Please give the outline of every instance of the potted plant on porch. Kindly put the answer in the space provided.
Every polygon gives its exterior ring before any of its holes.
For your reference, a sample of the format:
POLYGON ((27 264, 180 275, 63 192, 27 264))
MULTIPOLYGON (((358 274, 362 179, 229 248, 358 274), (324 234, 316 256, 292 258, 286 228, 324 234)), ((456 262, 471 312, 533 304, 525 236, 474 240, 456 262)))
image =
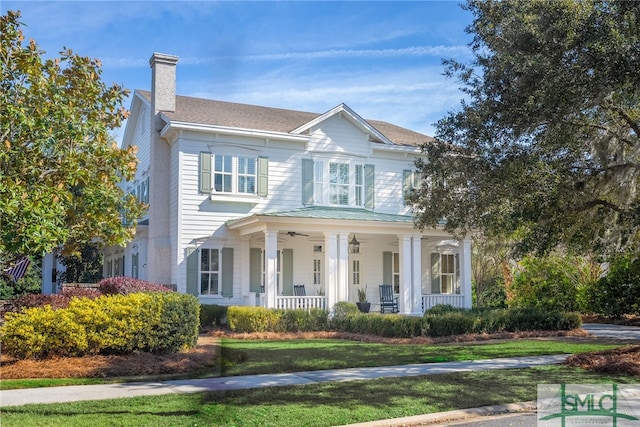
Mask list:
POLYGON ((366 286, 363 290, 363 288, 357 288, 358 301, 356 304, 361 313, 368 313, 370 309, 370 304, 367 300, 366 293, 366 286))

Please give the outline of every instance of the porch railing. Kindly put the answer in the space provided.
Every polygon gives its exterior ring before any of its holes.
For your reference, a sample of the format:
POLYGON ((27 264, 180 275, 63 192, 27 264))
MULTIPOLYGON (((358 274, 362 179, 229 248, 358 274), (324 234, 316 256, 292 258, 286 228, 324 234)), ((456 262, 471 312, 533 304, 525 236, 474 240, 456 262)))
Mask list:
POLYGON ((276 296, 276 307, 279 309, 310 309, 315 308, 322 309, 326 309, 326 296, 276 296))
POLYGON ((431 308, 437 305, 450 305, 459 308, 464 308, 464 296, 456 294, 423 294, 422 299, 423 311, 431 308))

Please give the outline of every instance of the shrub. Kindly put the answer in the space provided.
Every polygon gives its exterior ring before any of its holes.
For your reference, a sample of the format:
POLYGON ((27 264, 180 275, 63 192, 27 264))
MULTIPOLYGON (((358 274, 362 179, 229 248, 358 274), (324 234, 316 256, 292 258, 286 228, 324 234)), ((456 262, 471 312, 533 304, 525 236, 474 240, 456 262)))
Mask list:
POLYGON ((505 322, 505 330, 510 331, 550 330, 565 330, 578 328, 581 324, 580 316, 575 313, 567 313, 557 310, 546 310, 535 307, 530 307, 526 308, 514 308, 507 310, 505 322))
POLYGON ((510 303, 511 307, 537 307, 552 310, 575 311, 578 307, 577 302, 578 288, 582 285, 581 281, 584 276, 583 270, 587 265, 580 259, 576 257, 552 255, 544 258, 528 257, 521 261, 521 267, 514 276, 512 286, 514 297, 510 303))
POLYGON ((438 304, 425 311, 425 314, 441 315, 442 314, 453 312, 463 312, 466 310, 462 308, 458 308, 448 304, 438 304))
POLYGON ((347 302, 339 302, 334 305, 333 310, 333 314, 329 323, 329 327, 334 330, 341 331, 349 331, 349 326, 350 318, 358 314, 359 310, 357 306, 353 303, 347 302))
POLYGON ((328 319, 328 313, 326 310, 316 309, 312 309, 308 311, 303 309, 299 309, 295 310, 288 310, 283 312, 280 319, 281 326, 278 328, 289 332, 308 331, 318 331, 327 329, 328 319))
POLYGON ((431 337, 439 337, 472 333, 476 331, 476 324, 478 316, 469 312, 455 311, 451 311, 439 315, 433 314, 427 314, 424 316, 429 326, 428 332, 431 337))
POLYGON ((96 299, 82 298, 72 298, 68 307, 55 310, 49 306, 27 309, 20 313, 10 313, 0 331, 0 339, 7 353, 20 357, 78 356, 85 354, 125 354, 137 351, 162 352, 173 351, 196 344, 198 332, 199 303, 195 296, 164 292, 104 296, 96 299))
POLYGON ((65 309, 53 310, 50 305, 38 308, 29 308, 20 313, 7 313, 5 323, 0 330, 0 338, 3 349, 6 353, 18 358, 34 358, 39 359, 56 356, 78 356, 83 355, 87 347, 86 333, 83 325, 78 324, 73 317, 72 313, 65 309))
POLYGON ((112 295, 119 294, 124 295, 141 292, 172 292, 169 288, 163 285, 153 283, 125 276, 121 276, 119 277, 114 277, 103 279, 98 283, 100 292, 106 295, 112 295))
POLYGON ((72 297, 65 294, 26 294, 19 297, 14 300, 14 307, 18 311, 30 308, 49 306, 53 309, 67 308, 72 297))
POLYGON ((204 304, 200 306, 200 327, 203 328, 214 326, 218 326, 222 325, 224 321, 226 321, 228 307, 219 305, 204 304))
POLYGON ((279 310, 274 310, 261 307, 241 306, 229 306, 227 313, 229 327, 232 331, 244 333, 257 332, 282 332, 280 321, 283 311, 279 310))

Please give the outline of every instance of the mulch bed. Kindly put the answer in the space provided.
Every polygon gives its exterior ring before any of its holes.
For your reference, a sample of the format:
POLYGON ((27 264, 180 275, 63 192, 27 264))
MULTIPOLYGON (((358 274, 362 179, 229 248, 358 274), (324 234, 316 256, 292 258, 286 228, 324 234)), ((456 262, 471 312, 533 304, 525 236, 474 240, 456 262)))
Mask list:
POLYGON ((565 363, 567 365, 609 374, 623 374, 627 375, 640 376, 640 346, 636 345, 632 346, 628 346, 617 349, 580 354, 570 356, 565 363))

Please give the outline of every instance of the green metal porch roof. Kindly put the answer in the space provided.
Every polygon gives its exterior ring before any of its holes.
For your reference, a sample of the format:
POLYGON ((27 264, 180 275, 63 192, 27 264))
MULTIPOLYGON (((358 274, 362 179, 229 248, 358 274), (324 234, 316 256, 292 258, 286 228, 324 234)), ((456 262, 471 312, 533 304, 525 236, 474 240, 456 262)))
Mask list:
MULTIPOLYGON (((310 207, 298 208, 290 210, 267 212, 251 215, 259 217, 279 217, 315 219, 344 220, 385 222, 406 223, 412 224, 414 220, 413 216, 409 215, 401 215, 381 213, 375 212, 360 208, 345 208, 331 207, 314 206, 310 207)), ((232 224, 243 219, 230 220, 227 224, 232 224)))

